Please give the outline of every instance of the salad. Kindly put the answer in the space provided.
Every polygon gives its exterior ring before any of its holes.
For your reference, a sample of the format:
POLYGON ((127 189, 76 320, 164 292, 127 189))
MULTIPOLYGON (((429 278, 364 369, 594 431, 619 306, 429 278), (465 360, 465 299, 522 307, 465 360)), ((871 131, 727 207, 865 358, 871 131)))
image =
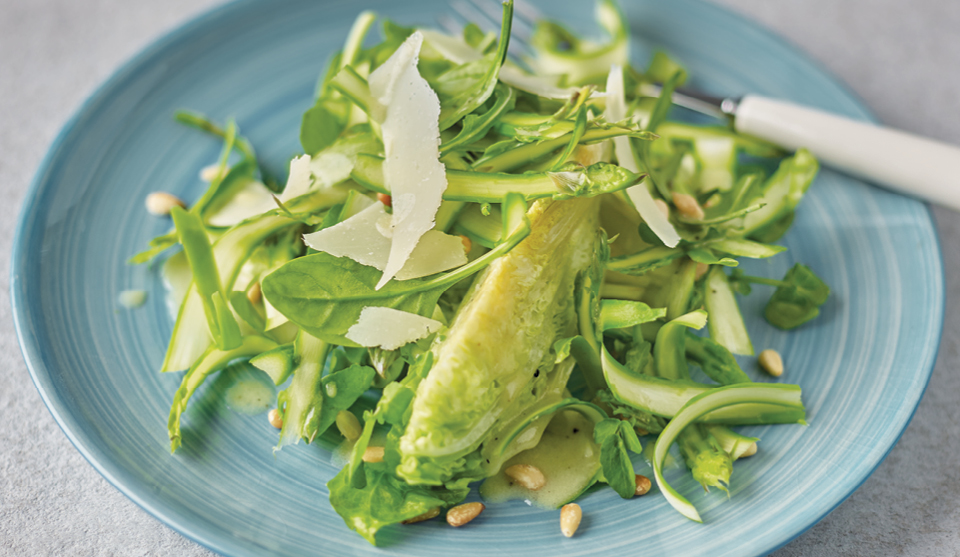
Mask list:
MULTIPOLYGON (((349 455, 341 472, 329 482, 330 502, 348 526, 374 544, 380 528, 431 519, 445 510, 450 525, 465 525, 485 508, 479 503, 461 504, 476 483, 488 503, 518 496, 561 509, 560 531, 572 537, 582 516, 576 498, 604 483, 626 499, 657 486, 670 505, 691 520, 702 521, 695 507, 663 478, 674 444, 684 465, 704 488, 728 489, 736 460, 756 453, 758 439, 736 433, 732 425, 805 423, 800 388, 791 384, 752 381, 733 356, 755 354, 735 296, 758 284, 776 287, 763 314, 772 325, 789 330, 816 317, 830 290, 807 266, 796 265, 782 278, 746 276, 735 258, 767 258, 785 250, 772 243, 785 233, 819 165, 804 149, 791 154, 722 125, 698 125, 667 119, 672 91, 687 78, 682 66, 659 51, 641 72, 628 63, 628 25, 613 2, 600 0, 596 14, 608 38, 600 43, 581 39, 557 23, 538 22, 530 41, 536 56, 524 62, 507 57, 514 5, 505 2, 500 33, 486 33, 471 24, 455 35, 383 22, 381 43, 363 46, 377 16, 362 12, 319 83, 314 105, 304 114, 300 134, 304 154, 293 158, 283 184, 262 172, 253 147, 232 121, 222 126, 194 113, 180 113, 177 120, 224 138, 221 159, 203 173, 210 186, 190 207, 166 193, 150 197, 149 207, 172 217, 174 227, 131 261, 145 264, 181 245, 164 263, 177 316, 161 372, 184 372, 167 420, 172 452, 182 443, 181 418, 192 396, 207 378, 237 359, 248 360, 282 388, 269 421, 280 430, 277 450, 336 431, 349 455), (652 464, 654 480, 635 474, 630 454, 642 453, 652 464), (640 94, 644 83, 662 84, 659 98, 640 94)), ((778 354, 765 351, 759 363, 774 376, 784 371, 778 354)))

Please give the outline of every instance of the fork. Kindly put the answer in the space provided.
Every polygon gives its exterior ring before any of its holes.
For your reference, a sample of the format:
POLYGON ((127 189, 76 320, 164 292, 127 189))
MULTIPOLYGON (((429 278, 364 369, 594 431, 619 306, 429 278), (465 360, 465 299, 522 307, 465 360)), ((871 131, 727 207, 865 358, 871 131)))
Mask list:
MULTIPOLYGON (((731 122, 736 131, 761 138, 791 151, 805 147, 824 163, 835 169, 878 185, 960 211, 960 147, 880 125, 859 121, 787 101, 751 94, 738 97, 717 97, 686 89, 673 92, 672 101, 676 105, 731 122)), ((498 29, 499 2, 479 0, 454 0, 450 6, 456 15, 442 14, 437 20, 447 31, 457 33, 463 27, 457 23, 456 16, 475 23, 485 31, 498 29)), ((523 0, 515 0, 515 30, 511 38, 510 51, 513 58, 530 58, 533 54, 529 41, 534 25, 542 16, 536 8, 523 0)), ((654 84, 643 84, 640 94, 659 97, 662 89, 654 84)))

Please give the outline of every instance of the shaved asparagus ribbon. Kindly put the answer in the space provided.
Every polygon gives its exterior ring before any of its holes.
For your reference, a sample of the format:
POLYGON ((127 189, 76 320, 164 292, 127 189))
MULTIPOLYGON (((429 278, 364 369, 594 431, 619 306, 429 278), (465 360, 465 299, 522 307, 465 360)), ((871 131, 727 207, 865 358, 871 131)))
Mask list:
POLYGON ((681 431, 687 426, 709 412, 728 406, 749 403, 759 403, 779 405, 802 410, 804 406, 798 400, 799 386, 783 384, 739 384, 715 388, 694 397, 685 404, 659 435, 655 445, 653 467, 658 486, 669 503, 684 516, 696 522, 702 522, 700 515, 692 504, 669 485, 663 477, 662 468, 669 449, 681 431))

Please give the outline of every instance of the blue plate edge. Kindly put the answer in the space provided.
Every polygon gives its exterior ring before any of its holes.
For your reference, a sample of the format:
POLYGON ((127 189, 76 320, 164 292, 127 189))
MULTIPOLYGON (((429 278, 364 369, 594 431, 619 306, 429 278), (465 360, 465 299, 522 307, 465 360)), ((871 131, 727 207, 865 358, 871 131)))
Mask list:
POLYGON ((139 485, 122 484, 117 474, 94 456, 82 438, 67 424, 76 422, 61 414, 50 393, 52 386, 49 381, 50 374, 43 364, 36 338, 28 335, 27 330, 32 329, 33 319, 26 310, 25 289, 21 286, 20 273, 28 265, 23 238, 28 237, 28 229, 33 223, 43 180, 65 144, 77 131, 77 125, 91 112, 106 93, 140 70, 151 58, 160 55, 197 29, 252 0, 231 0, 225 3, 202 12, 162 34, 120 65, 81 102, 61 128, 48 148, 29 184, 18 217, 11 254, 10 287, 11 311, 19 346, 30 376, 44 403, 65 436, 90 465, 112 486, 151 516, 185 537, 220 555, 256 555, 230 538, 224 538, 218 543, 196 532, 178 516, 169 513, 144 493, 139 485), (38 366, 43 368, 43 376, 38 371, 38 366))
MULTIPOLYGON (((765 553, 772 553, 784 547, 812 528, 841 505, 870 478, 897 445, 911 422, 926 392, 933 374, 942 340, 946 309, 946 272, 943 259, 942 243, 935 224, 936 222, 931 203, 923 202, 932 230, 932 235, 936 248, 939 276, 936 295, 942 302, 935 307, 938 312, 936 329, 940 332, 926 368, 926 379, 918 397, 908 417, 903 423, 894 441, 885 453, 878 458, 866 475, 831 507, 806 526, 781 543, 765 551, 765 553)), ((790 49, 808 64, 816 68, 824 75, 839 89, 854 101, 867 120, 878 124, 882 122, 858 93, 842 79, 826 68, 804 49, 786 37, 775 32, 755 20, 749 15, 706 0, 690 0, 696 3, 709 7, 726 17, 733 17, 745 22, 757 32, 770 40, 790 49)))
MULTIPOLYGON (((33 224, 42 181, 65 144, 77 130, 77 126, 95 107, 105 93, 135 73, 152 58, 161 54, 187 35, 230 12, 257 0, 232 0, 202 12, 163 34, 123 63, 103 82, 94 89, 76 109, 60 130, 45 154, 27 189, 18 218, 11 255, 10 287, 11 311, 20 348, 31 377, 44 403, 65 435, 78 451, 110 484, 149 514, 187 538, 220 555, 257 555, 233 537, 205 536, 198 533, 181 516, 167 512, 164 505, 158 504, 142 486, 122 483, 117 470, 110 470, 96 458, 84 443, 85 434, 79 436, 67 423, 75 425, 75 421, 61 414, 50 393, 53 389, 35 338, 28 335, 34 321, 26 310, 25 291, 18 276, 28 264, 23 240, 33 224)), ((847 500, 876 470, 896 445, 911 422, 928 387, 936 362, 941 342, 946 310, 945 273, 941 240, 937 231, 931 206, 924 202, 931 234, 935 244, 937 257, 934 263, 939 270, 935 295, 941 302, 937 307, 937 330, 941 331, 925 366, 926 380, 908 417, 904 421, 893 443, 872 465, 870 471, 829 509, 781 543, 763 551, 760 555, 779 550, 807 531, 847 500)), ((859 95, 800 47, 742 13, 704 0, 690 0, 717 12, 740 21, 768 39, 784 46, 827 78, 834 85, 853 100, 867 120, 880 122, 859 95)))
MULTIPOLYGON (((908 417, 904 421, 894 441, 890 446, 876 461, 861 481, 840 498, 834 506, 826 510, 807 526, 780 544, 768 550, 767 553, 772 553, 784 547, 812 528, 846 501, 867 481, 895 448, 912 421, 926 392, 933 374, 942 340, 946 309, 946 272, 943 264, 942 243, 934 225, 933 236, 938 257, 937 262, 939 270, 936 295, 941 298, 942 303, 936 306, 938 313, 936 317, 937 325, 936 329, 941 331, 934 344, 934 349, 928 358, 929 362, 924 366, 927 370, 923 387, 908 417)), ((932 207, 930 203, 923 203, 931 223, 935 223, 932 207)))

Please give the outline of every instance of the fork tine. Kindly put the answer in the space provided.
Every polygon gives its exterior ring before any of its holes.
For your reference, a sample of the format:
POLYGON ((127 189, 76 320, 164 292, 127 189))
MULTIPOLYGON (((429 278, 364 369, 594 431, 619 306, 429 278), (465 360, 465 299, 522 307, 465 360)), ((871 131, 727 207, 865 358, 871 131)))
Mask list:
MULTIPOLYGON (((455 0, 449 5, 457 14, 467 22, 474 22, 484 31, 498 32, 500 28, 502 12, 500 2, 494 3, 483 0, 455 0)), ((530 35, 529 25, 524 22, 527 28, 512 26, 510 45, 508 47, 508 52, 515 61, 519 61, 526 57, 529 57, 532 53, 527 41, 530 35)))
POLYGON ((536 22, 544 19, 543 13, 537 8, 525 0, 514 0, 514 6, 516 19, 523 22, 528 28, 532 28, 536 22))
MULTIPOLYGON (((493 22, 498 22, 502 16, 502 7, 499 1, 477 0, 467 0, 493 22)), ((515 9, 512 30, 512 39, 516 38, 523 42, 520 45, 526 47, 529 42, 532 29, 530 23, 517 16, 516 7, 516 2, 514 4, 515 9)))
POLYGON ((473 22, 484 31, 491 31, 496 32, 499 27, 489 18, 485 16, 482 12, 477 10, 474 4, 465 0, 456 0, 450 3, 450 7, 467 22, 473 22))
POLYGON ((437 16, 437 21, 442 28, 448 33, 452 35, 459 35, 462 31, 462 26, 457 22, 455 18, 448 14, 444 13, 437 16))

